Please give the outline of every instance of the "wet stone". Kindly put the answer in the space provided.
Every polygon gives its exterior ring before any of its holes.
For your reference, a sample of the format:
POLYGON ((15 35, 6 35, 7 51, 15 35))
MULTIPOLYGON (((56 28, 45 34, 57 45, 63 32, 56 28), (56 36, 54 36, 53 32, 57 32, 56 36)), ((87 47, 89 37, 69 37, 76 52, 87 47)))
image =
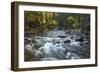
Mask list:
POLYGON ((71 41, 70 40, 66 40, 66 41, 63 42, 65 43, 70 43, 71 41))

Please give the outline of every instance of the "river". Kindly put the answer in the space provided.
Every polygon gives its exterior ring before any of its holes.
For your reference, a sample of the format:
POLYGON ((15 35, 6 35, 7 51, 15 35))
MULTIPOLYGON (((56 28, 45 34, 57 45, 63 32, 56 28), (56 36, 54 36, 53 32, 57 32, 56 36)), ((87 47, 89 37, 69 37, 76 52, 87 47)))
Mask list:
POLYGON ((43 61, 50 60, 63 60, 67 59, 65 60, 74 59, 80 59, 85 58, 84 56, 85 52, 88 48, 85 49, 81 47, 85 46, 81 44, 84 42, 88 42, 87 40, 78 36, 73 34, 67 33, 63 30, 58 30, 60 31, 55 30, 51 31, 50 31, 46 33, 46 36, 41 36, 43 37, 39 36, 27 38, 27 40, 31 41, 27 44, 25 44, 25 49, 31 50, 29 51, 35 53, 31 55, 33 55, 33 59, 32 57, 31 60, 34 60, 34 55, 37 59, 38 58, 37 60, 43 61))

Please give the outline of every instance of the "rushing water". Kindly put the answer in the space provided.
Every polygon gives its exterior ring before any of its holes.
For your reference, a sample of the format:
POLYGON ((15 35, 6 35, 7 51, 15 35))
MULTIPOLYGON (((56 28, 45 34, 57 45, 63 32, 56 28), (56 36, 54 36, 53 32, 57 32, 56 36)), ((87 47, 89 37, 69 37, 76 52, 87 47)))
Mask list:
POLYGON ((40 59, 38 60, 58 60, 73 59, 80 59, 82 58, 80 54, 82 53, 81 43, 80 41, 76 41, 76 39, 80 38, 79 37, 75 35, 67 34, 62 30, 60 31, 52 31, 48 32, 46 36, 44 37, 37 36, 33 38, 27 39, 31 41, 30 43, 25 45, 25 48, 31 51, 32 52, 33 50, 34 54, 33 55, 38 58, 40 59))

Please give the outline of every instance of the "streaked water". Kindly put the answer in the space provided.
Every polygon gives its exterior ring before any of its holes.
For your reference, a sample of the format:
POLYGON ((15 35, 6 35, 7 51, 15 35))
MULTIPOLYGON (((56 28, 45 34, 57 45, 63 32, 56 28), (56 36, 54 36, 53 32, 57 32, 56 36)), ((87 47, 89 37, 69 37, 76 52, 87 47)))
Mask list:
POLYGON ((79 53, 83 51, 80 50, 82 49, 80 44, 82 43, 74 40, 78 39, 76 38, 80 38, 78 36, 67 34, 62 30, 63 31, 51 31, 47 33, 47 36, 43 37, 37 36, 33 38, 31 38, 32 42, 33 40, 36 42, 31 43, 31 46, 30 43, 26 45, 25 46, 26 49, 33 51, 36 51, 34 52, 34 56, 35 56, 41 60, 58 60, 73 59, 80 59, 82 58, 79 53), (71 38, 72 37, 74 38, 71 38))

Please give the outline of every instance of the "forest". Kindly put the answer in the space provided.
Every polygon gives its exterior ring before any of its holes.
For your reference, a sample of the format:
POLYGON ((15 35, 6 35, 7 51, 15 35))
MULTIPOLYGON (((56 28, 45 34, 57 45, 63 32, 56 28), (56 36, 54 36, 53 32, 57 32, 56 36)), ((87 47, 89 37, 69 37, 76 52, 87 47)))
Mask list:
POLYGON ((25 20, 24 18, 25 22, 25 32, 31 32, 31 30, 34 34, 32 35, 38 35, 42 33, 46 33, 44 32, 55 29, 63 29, 67 30, 68 29, 78 29, 82 27, 84 28, 85 27, 88 25, 89 25, 89 19, 90 21, 89 16, 89 14, 83 14, 69 13, 64 13, 50 12, 39 12, 29 11, 25 11, 25 20))
POLYGON ((71 13, 69 13, 53 12, 37 11, 24 11, 24 29, 25 51, 24 56, 25 54, 24 60, 27 61, 34 61, 51 60, 55 60, 72 59, 79 59, 90 58, 90 14, 71 13))

